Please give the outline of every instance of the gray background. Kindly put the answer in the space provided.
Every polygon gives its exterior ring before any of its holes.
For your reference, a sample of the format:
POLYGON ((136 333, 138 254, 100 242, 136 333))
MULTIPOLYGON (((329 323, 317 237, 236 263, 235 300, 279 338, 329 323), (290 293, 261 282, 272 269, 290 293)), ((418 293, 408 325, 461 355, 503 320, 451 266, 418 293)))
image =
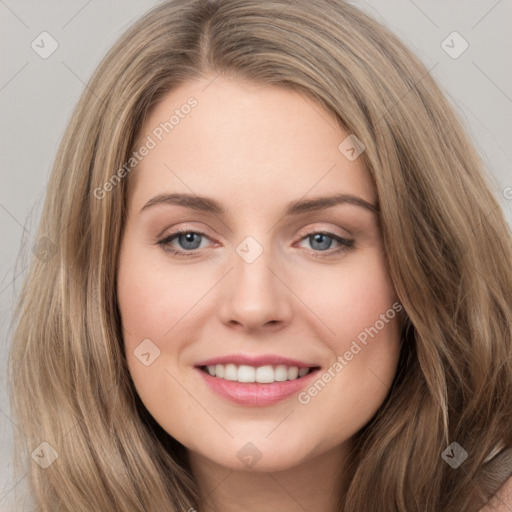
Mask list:
MULTIPOLYGON (((0 142, 1 146, 0 177, 0 440, 0 511, 29 510, 20 500, 26 479, 15 480, 11 472, 10 454, 14 424, 10 417, 7 396, 6 368, 12 308, 23 279, 26 260, 19 255, 30 255, 46 186, 58 145, 73 108, 93 71, 107 50, 132 21, 158 2, 154 0, 114 0, 110 1, 88 0, 0 0, 0 142), (45 30, 58 42, 58 49, 44 60, 30 47, 45 30)), ((512 114, 512 29, 512 0, 372 0, 367 2, 352 1, 392 29, 421 58, 452 102, 490 170, 493 186, 509 222, 512 226, 512 174, 511 170, 512 114), (464 42, 459 38, 447 37, 456 30, 470 46, 457 58, 448 55, 442 46, 442 42, 452 54, 458 53, 464 42)))

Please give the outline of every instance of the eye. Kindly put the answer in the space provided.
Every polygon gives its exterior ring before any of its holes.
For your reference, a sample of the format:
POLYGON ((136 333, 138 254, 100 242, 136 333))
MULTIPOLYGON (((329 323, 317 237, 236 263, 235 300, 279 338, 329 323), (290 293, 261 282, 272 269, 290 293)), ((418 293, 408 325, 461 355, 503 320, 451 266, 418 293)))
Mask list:
MULTIPOLYGON (((179 229, 156 243, 161 246, 163 250, 177 256, 184 257, 190 257, 199 256, 196 252, 200 247, 202 238, 210 239, 207 235, 201 232, 194 231, 187 229, 179 229), (176 240, 183 251, 176 248, 172 243, 176 240)), ((344 251, 347 251, 354 247, 354 240, 346 239, 334 233, 327 231, 316 231, 308 234, 302 237, 299 241, 309 240, 312 248, 312 252, 323 257, 344 251), (331 248, 333 241, 340 246, 333 250, 331 248), (319 253, 326 253, 325 255, 319 253)))
POLYGON ((178 256, 190 257, 196 254, 190 251, 196 251, 200 247, 202 237, 209 238, 204 233, 200 232, 192 231, 188 229, 180 229, 162 239, 158 243, 164 250, 178 256), (176 238, 181 247, 188 252, 178 250, 171 244, 176 238))
MULTIPOLYGON (((347 251, 354 247, 354 240, 350 240, 328 231, 319 231, 317 232, 309 233, 301 239, 301 241, 306 240, 310 242, 313 252, 318 253, 327 252, 325 256, 343 251, 347 251), (339 246, 337 249, 331 250, 333 239, 339 246)), ((325 255, 321 254, 322 258, 325 255)))

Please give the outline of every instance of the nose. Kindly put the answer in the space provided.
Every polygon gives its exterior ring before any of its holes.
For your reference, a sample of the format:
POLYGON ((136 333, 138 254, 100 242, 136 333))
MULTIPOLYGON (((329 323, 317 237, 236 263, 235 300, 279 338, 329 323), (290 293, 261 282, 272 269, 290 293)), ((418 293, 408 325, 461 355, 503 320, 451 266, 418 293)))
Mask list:
MULTIPOLYGON (((221 302, 219 310, 222 321, 227 325, 248 331, 255 332, 261 330, 280 330, 289 323, 292 315, 292 293, 286 273, 273 257, 271 250, 265 250, 253 260, 242 252, 233 254, 233 268, 222 284, 222 295, 218 298, 221 302)), ((251 251, 255 250, 253 245, 251 251)))

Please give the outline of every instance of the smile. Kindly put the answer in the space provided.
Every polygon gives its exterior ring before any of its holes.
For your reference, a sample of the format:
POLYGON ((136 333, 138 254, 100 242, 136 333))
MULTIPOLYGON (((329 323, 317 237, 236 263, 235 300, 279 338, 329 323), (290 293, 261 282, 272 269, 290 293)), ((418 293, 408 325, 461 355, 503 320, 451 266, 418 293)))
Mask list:
POLYGON ((240 405, 252 407, 263 407, 271 405, 297 394, 312 381, 320 369, 319 365, 277 356, 266 356, 254 357, 235 355, 203 361, 195 365, 196 370, 209 389, 222 398, 240 405))

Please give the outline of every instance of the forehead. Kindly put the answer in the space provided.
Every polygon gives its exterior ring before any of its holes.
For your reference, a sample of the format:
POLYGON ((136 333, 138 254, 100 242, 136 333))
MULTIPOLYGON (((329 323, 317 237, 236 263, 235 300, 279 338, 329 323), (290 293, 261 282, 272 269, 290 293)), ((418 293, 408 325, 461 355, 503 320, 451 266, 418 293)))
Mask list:
POLYGON ((260 208, 264 206, 264 198, 269 197, 269 206, 278 202, 289 202, 305 195, 317 196, 322 194, 345 193, 356 194, 371 203, 376 203, 376 193, 370 176, 361 158, 351 161, 339 147, 350 134, 341 128, 334 115, 309 96, 287 88, 257 84, 243 80, 214 77, 184 83, 164 96, 144 122, 136 149, 145 145, 151 148, 141 160, 132 174, 130 202, 140 207, 150 196, 165 192, 185 192, 219 198, 224 203, 253 203, 260 208))

